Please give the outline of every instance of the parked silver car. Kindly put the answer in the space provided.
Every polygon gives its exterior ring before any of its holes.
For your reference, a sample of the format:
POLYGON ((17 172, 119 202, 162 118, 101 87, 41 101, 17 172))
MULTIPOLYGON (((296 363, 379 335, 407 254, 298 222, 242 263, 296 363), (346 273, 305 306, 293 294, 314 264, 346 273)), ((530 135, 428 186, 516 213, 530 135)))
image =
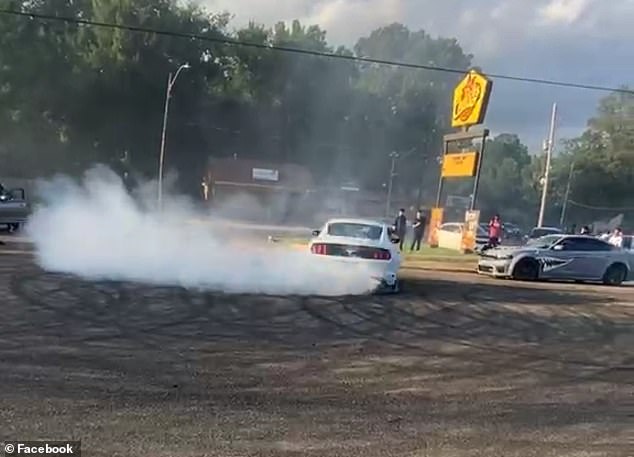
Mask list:
POLYGON ((611 285, 619 285, 631 277, 633 261, 631 253, 624 249, 615 247, 604 241, 590 236, 568 235, 560 235, 552 234, 533 240, 524 246, 514 247, 502 247, 485 251, 480 256, 477 269, 478 273, 499 277, 506 277, 521 280, 535 280, 544 279, 601 282, 611 285))

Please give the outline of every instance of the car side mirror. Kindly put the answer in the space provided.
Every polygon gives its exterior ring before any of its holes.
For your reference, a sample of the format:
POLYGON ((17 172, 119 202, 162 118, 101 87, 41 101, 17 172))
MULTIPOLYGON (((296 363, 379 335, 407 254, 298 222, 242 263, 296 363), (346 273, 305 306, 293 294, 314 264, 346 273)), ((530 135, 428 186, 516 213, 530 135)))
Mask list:
POLYGON ((400 238, 396 237, 391 237, 390 240, 393 244, 396 244, 400 243, 400 238))
POLYGON ((312 236, 316 237, 319 236, 320 232, 320 230, 313 230, 312 232, 312 236))
POLYGON ((560 251, 564 250, 564 246, 560 244, 561 245, 554 245, 552 249, 556 251, 560 251))

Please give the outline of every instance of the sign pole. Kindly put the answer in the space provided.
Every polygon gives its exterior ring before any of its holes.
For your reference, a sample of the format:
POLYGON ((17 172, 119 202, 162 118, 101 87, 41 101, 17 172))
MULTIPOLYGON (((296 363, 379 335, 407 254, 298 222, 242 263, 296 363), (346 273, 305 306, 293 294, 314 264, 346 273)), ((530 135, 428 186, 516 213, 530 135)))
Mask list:
MULTIPOLYGON (((444 181, 442 169, 442 161, 440 169, 441 168, 438 187, 435 207, 438 208, 440 207, 442 190, 443 186, 443 181, 444 181)), ((442 160, 444 161, 448 151, 448 142, 444 137, 443 140, 443 145, 442 160)))
POLYGON ((475 209, 478 189, 484 155, 484 152, 486 145, 487 138, 489 134, 489 130, 485 129, 482 134, 482 139, 479 153, 477 159, 478 163, 473 188, 471 201, 469 209, 472 211, 475 209))

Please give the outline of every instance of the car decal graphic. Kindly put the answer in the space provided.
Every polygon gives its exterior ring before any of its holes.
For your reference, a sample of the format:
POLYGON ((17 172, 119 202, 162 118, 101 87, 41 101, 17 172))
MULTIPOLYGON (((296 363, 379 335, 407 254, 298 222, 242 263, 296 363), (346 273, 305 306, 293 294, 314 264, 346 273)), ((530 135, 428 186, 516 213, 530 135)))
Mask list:
POLYGON ((565 260, 552 257, 539 257, 538 260, 541 266, 543 272, 548 272, 565 266, 571 263, 575 259, 569 259, 565 260))

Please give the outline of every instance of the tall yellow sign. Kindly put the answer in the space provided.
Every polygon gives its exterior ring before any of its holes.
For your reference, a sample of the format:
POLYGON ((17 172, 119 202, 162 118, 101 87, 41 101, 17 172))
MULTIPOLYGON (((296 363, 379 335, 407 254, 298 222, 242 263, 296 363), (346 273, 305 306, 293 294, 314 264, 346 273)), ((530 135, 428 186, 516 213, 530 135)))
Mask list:
POLYGON ((452 108, 452 127, 467 127, 483 123, 488 104, 492 86, 492 82, 483 75, 472 69, 461 82, 460 81, 454 90, 452 108))

